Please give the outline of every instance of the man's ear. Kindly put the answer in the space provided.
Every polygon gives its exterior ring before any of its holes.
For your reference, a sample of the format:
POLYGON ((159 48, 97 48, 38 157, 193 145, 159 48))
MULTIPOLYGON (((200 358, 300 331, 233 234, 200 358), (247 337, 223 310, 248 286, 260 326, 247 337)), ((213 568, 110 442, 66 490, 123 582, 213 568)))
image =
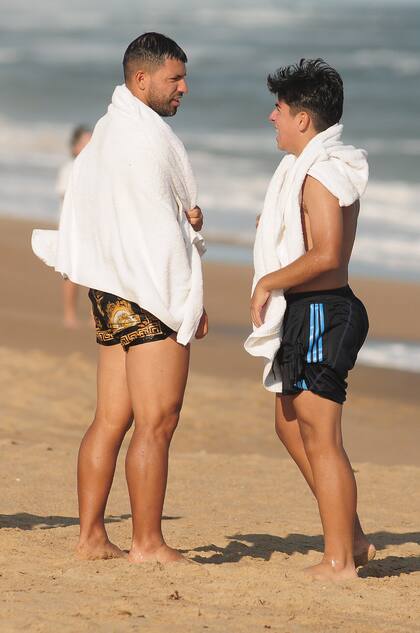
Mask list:
POLYGON ((305 111, 302 111, 297 114, 297 118, 298 128, 301 133, 305 133, 307 131, 311 124, 311 118, 309 114, 305 111))
POLYGON ((137 70, 134 74, 133 78, 139 90, 143 91, 146 89, 148 81, 148 74, 143 70, 137 70))

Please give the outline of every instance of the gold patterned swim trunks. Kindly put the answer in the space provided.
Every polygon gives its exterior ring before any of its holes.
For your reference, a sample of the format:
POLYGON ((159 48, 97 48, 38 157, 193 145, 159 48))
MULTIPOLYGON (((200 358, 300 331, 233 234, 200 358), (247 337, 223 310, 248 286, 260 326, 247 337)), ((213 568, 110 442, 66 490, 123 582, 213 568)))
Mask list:
POLYGON ((90 288, 88 295, 92 303, 92 310, 95 322, 97 343, 106 346, 121 344, 125 351, 131 346, 153 341, 162 340, 173 334, 173 330, 152 314, 143 309, 135 303, 126 300, 112 294, 90 288))

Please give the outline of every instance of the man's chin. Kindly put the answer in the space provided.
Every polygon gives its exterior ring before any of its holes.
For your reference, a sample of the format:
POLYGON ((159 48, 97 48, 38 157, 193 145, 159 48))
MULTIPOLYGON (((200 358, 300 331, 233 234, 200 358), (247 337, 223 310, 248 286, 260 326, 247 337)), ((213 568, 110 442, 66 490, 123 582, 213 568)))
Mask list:
POLYGON ((175 115, 177 113, 178 107, 173 107, 172 109, 164 112, 165 113, 160 113, 160 116, 165 117, 171 117, 175 115))

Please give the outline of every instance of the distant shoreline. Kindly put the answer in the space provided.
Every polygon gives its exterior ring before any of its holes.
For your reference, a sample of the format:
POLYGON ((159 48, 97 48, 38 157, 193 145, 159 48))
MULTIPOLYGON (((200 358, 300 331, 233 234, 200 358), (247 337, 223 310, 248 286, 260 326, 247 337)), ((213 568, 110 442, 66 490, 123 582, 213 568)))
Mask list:
MULTIPOLYGON (((205 261, 230 265, 247 266, 252 266, 253 237, 244 233, 234 234, 213 230, 206 231, 204 228, 203 232, 208 248, 205 257, 205 261)), ((420 284, 420 277, 414 272, 409 272, 405 270, 393 273, 388 270, 381 269, 380 264, 367 266, 356 261, 351 263, 350 275, 367 279, 379 279, 396 283, 409 283, 420 284)), ((56 224, 51 220, 39 217, 30 218, 24 217, 17 217, 13 214, 0 211, 0 220, 8 222, 16 222, 28 225, 32 228, 56 228, 56 224)), ((57 223, 58 221, 58 210, 57 212, 57 223)))

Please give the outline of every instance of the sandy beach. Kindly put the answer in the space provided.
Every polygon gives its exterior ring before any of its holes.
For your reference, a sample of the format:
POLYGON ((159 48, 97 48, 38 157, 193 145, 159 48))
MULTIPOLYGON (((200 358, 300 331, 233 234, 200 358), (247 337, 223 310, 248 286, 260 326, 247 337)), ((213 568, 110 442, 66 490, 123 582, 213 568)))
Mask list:
MULTIPOLYGON (((196 565, 131 565, 123 560, 82 562, 73 557, 78 531, 75 466, 79 442, 94 413, 96 349, 85 289, 80 296, 80 329, 67 332, 61 324, 61 279, 31 254, 29 237, 34 223, 1 218, 0 227, 1 328, 0 333, 0 469, 2 504, 0 511, 0 625, 2 631, 70 632, 87 631, 113 632, 138 631, 188 633, 198 631, 249 633, 268 630, 278 633, 398 633, 419 631, 420 547, 419 515, 420 489, 419 425, 420 403, 419 374, 358 366, 350 377, 350 392, 344 415, 345 442, 356 473, 359 490, 359 513, 365 529, 378 549, 377 559, 360 571, 360 579, 339 586, 305 581, 301 569, 318 561, 322 547, 322 532, 316 506, 298 471, 273 433, 273 397, 261 388, 261 363, 245 354, 241 345, 249 330, 248 305, 251 271, 248 267, 205 264, 206 304, 211 322, 208 338, 193 345, 191 371, 182 418, 174 439, 164 520, 165 535, 170 544, 180 548, 196 565)), ((419 342, 420 285, 360 278, 351 280, 353 289, 367 305, 371 323, 370 337, 419 342)), ((124 446, 106 514, 110 537, 126 550, 130 546, 130 511, 124 476, 124 446)))

